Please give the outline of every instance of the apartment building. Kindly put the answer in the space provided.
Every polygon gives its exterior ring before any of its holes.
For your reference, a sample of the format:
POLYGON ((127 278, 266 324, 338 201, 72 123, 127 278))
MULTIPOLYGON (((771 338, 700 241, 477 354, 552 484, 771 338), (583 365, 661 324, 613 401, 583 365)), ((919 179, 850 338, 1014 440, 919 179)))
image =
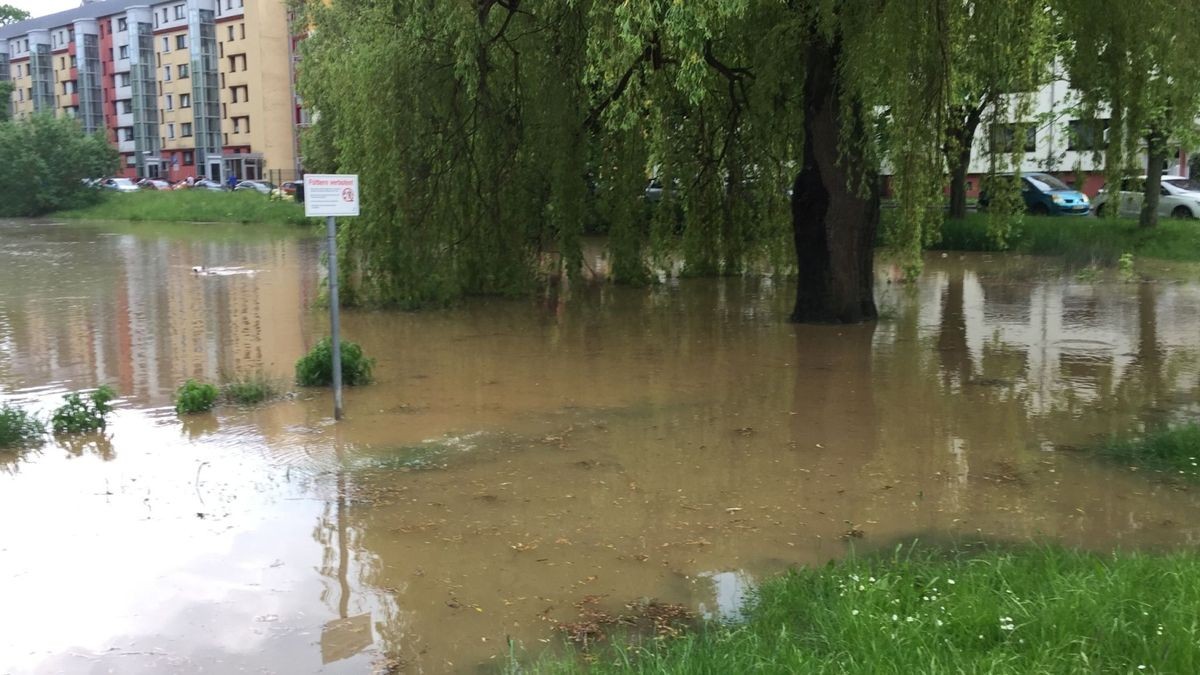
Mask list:
POLYGON ((75 9, 0 27, 0 78, 13 82, 12 112, 19 119, 43 112, 78 119, 87 132, 104 132, 121 154, 123 174, 132 178, 156 177, 175 181, 190 177, 258 179, 275 170, 289 174, 299 171, 297 131, 301 118, 294 85, 294 56, 298 39, 291 35, 286 0, 171 0, 155 3, 144 0, 92 0, 75 9))

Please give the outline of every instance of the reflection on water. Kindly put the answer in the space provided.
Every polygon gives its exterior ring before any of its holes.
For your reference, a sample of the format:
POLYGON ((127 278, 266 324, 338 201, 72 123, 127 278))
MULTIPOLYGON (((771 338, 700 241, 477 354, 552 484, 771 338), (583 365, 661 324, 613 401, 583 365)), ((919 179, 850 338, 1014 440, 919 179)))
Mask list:
POLYGON ((378 360, 376 385, 347 392, 348 420, 335 426, 327 393, 312 391, 253 410, 226 409, 180 422, 166 406, 181 379, 260 371, 280 377, 325 328, 320 314, 309 311, 319 279, 316 242, 289 238, 236 242, 83 228, 0 224, 0 397, 48 409, 64 390, 111 382, 126 396, 105 437, 53 441, 0 472, 0 512, 11 515, 0 523, 0 566, 12 580, 0 626, 0 670, 20 672, 171 671, 363 672, 383 657, 414 672, 472 671, 506 654, 506 637, 535 652, 588 596, 613 613, 644 597, 683 603, 711 616, 733 618, 752 579, 917 534, 1050 537, 1083 546, 1195 546, 1200 540, 1200 499, 1189 489, 1073 452, 1112 433, 1160 425, 1200 413, 1200 283, 1184 280, 1079 282, 1037 259, 933 258, 919 284, 891 284, 880 270, 880 303, 890 318, 877 326, 815 327, 787 325, 789 286, 765 280, 694 280, 647 289, 581 288, 547 303, 489 300, 429 314, 348 313, 344 332, 378 360), (253 270, 254 274, 196 275, 195 267, 253 270))

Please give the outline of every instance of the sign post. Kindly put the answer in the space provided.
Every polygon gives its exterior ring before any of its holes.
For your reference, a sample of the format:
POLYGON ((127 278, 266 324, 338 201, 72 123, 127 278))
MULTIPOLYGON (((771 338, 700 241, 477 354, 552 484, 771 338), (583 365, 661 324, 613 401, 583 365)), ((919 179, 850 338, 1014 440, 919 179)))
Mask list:
POLYGON ((342 370, 340 336, 340 307, 338 291, 337 247, 336 238, 336 216, 355 217, 359 215, 360 196, 357 175, 331 175, 309 174, 304 177, 305 201, 305 212, 307 217, 326 217, 329 297, 331 321, 332 373, 334 392, 334 418, 339 421, 343 417, 342 370))

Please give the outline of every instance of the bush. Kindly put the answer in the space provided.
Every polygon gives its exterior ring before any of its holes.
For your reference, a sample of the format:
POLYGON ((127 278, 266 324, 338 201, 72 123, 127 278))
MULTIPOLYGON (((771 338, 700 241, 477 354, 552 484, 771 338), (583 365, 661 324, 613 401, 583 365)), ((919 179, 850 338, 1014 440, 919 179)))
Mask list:
POLYGON ((210 411, 214 407, 218 394, 217 388, 211 384, 198 382, 193 379, 189 379, 177 390, 175 409, 178 414, 190 414, 210 411))
POLYGON ((54 433, 81 433, 94 431, 106 428, 107 416, 114 408, 109 404, 116 396, 116 392, 109 386, 103 385, 86 396, 76 393, 64 395, 65 404, 54 411, 51 422, 54 433))
POLYGON ((254 405, 273 398, 278 395, 278 390, 274 383, 260 374, 252 377, 239 379, 225 384, 222 391, 224 399, 229 402, 240 405, 254 405))
MULTIPOLYGON (((330 338, 324 338, 315 345, 309 353, 296 362, 296 382, 301 386, 330 386, 332 382, 332 344, 330 338)), ((353 342, 341 341, 342 373, 343 383, 348 386, 364 385, 371 383, 374 360, 364 356, 361 347, 353 342)))
POLYGON ((1134 465, 1158 471, 1171 473, 1194 479, 1200 479, 1200 425, 1194 423, 1164 430, 1141 437, 1129 439, 1113 439, 1100 449, 1100 454, 1128 465, 1134 465))
POLYGON ((19 408, 5 404, 0 406, 0 449, 12 449, 24 447, 31 445, 41 436, 45 433, 44 424, 33 415, 19 408))
POLYGON ((82 179, 105 177, 117 169, 118 154, 101 134, 86 135, 76 120, 45 115, 37 115, 30 119, 0 123, 0 173, 0 217, 15 217, 37 216, 57 210, 81 207, 97 201, 99 192, 84 185, 82 179))

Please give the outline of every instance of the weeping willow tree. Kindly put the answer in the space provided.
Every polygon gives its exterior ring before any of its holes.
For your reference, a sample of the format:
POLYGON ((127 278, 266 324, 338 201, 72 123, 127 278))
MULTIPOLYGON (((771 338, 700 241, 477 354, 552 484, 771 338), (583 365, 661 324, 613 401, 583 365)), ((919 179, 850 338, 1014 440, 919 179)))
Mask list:
MULTIPOLYGON (((519 293, 544 274, 579 270, 581 223, 598 216, 608 223, 613 275, 618 282, 645 282, 654 262, 677 256, 690 274, 738 274, 759 261, 796 271, 795 321, 856 322, 875 318, 872 263, 880 224, 880 166, 890 167, 897 203, 888 238, 906 265, 915 270, 922 246, 936 235, 942 214, 947 120, 953 86, 956 18, 970 5, 960 0, 714 0, 614 2, 576 0, 312 0, 297 7, 312 32, 305 44, 299 85, 304 99, 320 116, 304 142, 308 163, 361 175, 365 213, 340 235, 350 261, 346 279, 370 301, 414 306, 476 293, 519 293), (647 176, 656 176, 665 194, 648 219, 641 201, 647 176)), ((1026 2, 995 0, 998 27, 1013 25, 1004 12, 1027 16, 1026 2)), ((984 26, 979 37, 1018 46, 1030 36, 1009 30, 992 36, 984 26)))
POLYGON ((1117 186, 1123 177, 1146 173, 1140 223, 1144 227, 1155 227, 1163 167, 1173 145, 1196 145, 1200 104, 1200 3, 1153 0, 1131 3, 1114 0, 1055 0, 1056 10, 1060 12, 1068 45, 1065 60, 1073 86, 1080 91, 1082 115, 1097 136, 1104 133, 1102 118, 1107 120, 1107 142, 1096 146, 1104 162, 1109 186, 1117 186), (1145 165, 1137 167, 1144 151, 1145 165))

